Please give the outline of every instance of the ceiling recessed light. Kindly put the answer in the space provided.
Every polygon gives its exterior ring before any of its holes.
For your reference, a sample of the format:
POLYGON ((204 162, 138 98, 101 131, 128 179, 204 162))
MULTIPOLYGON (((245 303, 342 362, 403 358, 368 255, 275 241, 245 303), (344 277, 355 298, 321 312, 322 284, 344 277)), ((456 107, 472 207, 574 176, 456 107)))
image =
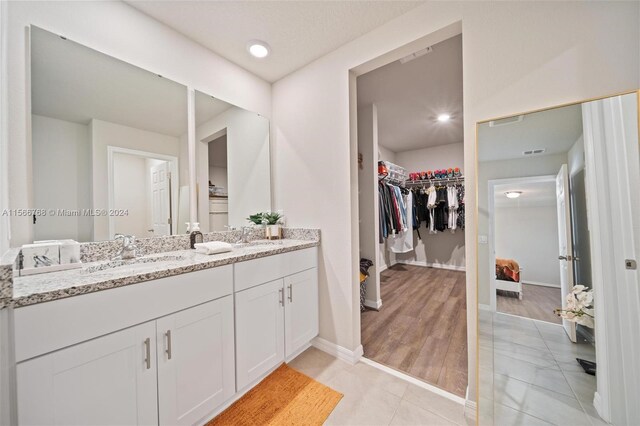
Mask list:
POLYGON ((445 122, 450 120, 450 118, 451 118, 449 114, 444 113, 439 115, 438 114, 437 120, 441 122, 445 122))
POLYGON ((505 192, 506 197, 512 199, 514 199, 520 197, 522 193, 522 191, 507 191, 509 192, 505 192))
POLYGON ((265 42, 258 40, 251 40, 247 45, 247 49, 249 53, 253 56, 257 58, 264 58, 269 55, 270 51, 270 46, 265 42))

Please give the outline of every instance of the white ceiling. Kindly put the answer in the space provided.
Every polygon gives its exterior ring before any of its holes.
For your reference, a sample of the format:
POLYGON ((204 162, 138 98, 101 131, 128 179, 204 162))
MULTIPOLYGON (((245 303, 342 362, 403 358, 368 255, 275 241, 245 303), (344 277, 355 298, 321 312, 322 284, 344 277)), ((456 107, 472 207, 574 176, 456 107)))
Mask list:
POLYGON ((556 188, 554 180, 549 182, 525 183, 499 185, 495 187, 495 203, 496 207, 511 207, 548 206, 556 205, 556 188), (511 191, 522 191, 522 195, 515 199, 510 199, 506 197, 505 193, 511 191))
POLYGON ((87 125, 92 118, 173 136, 179 136, 187 132, 187 92, 185 86, 111 57, 46 31, 33 27, 31 33, 32 113, 87 125))
POLYGON ((199 1, 125 0, 130 5, 181 33, 269 82, 273 82, 421 4, 421 1, 199 1), (250 56, 246 50, 247 43, 253 39, 263 40, 271 46, 272 53, 266 59, 257 59, 250 56))
POLYGON ((399 152, 454 143, 463 143, 463 97, 462 64, 462 36, 459 35, 432 46, 433 51, 403 64, 399 60, 363 75, 357 78, 358 107, 374 104, 378 107, 378 136, 379 144, 394 152, 399 152), (451 120, 447 122, 438 122, 436 118, 441 113, 451 114, 451 120))
POLYGON ((531 149, 545 148, 544 155, 566 153, 582 134, 582 119, 581 104, 568 106, 534 113, 526 114, 521 122, 514 122, 505 126, 490 127, 489 123, 484 123, 479 126, 478 139, 478 159, 482 162, 520 158, 524 158, 523 151, 531 149))

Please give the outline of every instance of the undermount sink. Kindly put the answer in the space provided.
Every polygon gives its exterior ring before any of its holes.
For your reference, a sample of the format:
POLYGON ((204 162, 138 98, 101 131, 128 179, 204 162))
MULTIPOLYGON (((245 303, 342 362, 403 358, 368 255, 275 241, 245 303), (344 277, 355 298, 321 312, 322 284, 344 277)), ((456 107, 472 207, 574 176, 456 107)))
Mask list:
POLYGON ((90 266, 83 269, 84 272, 89 273, 101 272, 102 271, 118 269, 137 270, 142 270, 151 267, 157 263, 166 262, 172 262, 184 260, 186 257, 175 255, 171 256, 167 255, 168 256, 145 257, 141 257, 133 259, 119 260, 114 260, 94 266, 90 266))

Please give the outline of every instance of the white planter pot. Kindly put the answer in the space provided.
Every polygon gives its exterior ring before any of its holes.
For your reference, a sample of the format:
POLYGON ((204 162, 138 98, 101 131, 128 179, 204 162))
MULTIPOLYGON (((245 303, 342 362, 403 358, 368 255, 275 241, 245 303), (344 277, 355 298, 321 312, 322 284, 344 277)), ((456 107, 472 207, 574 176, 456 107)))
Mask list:
POLYGON ((266 238, 270 240, 281 239, 282 237, 282 227, 279 223, 274 225, 266 225, 265 230, 265 234, 266 238))

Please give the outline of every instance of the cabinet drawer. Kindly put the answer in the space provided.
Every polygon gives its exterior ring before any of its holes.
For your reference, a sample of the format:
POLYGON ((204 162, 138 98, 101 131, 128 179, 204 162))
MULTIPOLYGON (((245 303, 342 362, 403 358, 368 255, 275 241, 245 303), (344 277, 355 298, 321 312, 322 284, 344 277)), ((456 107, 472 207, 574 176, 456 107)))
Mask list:
POLYGON ((16 362, 21 361, 157 318, 184 309, 231 294, 233 290, 233 273, 232 264, 220 267, 174 276, 58 300, 19 308, 14 311, 16 362))
POLYGON ((237 292, 271 281, 309 269, 317 267, 317 247, 310 248, 252 260, 238 263, 234 265, 235 279, 235 291, 237 292))

